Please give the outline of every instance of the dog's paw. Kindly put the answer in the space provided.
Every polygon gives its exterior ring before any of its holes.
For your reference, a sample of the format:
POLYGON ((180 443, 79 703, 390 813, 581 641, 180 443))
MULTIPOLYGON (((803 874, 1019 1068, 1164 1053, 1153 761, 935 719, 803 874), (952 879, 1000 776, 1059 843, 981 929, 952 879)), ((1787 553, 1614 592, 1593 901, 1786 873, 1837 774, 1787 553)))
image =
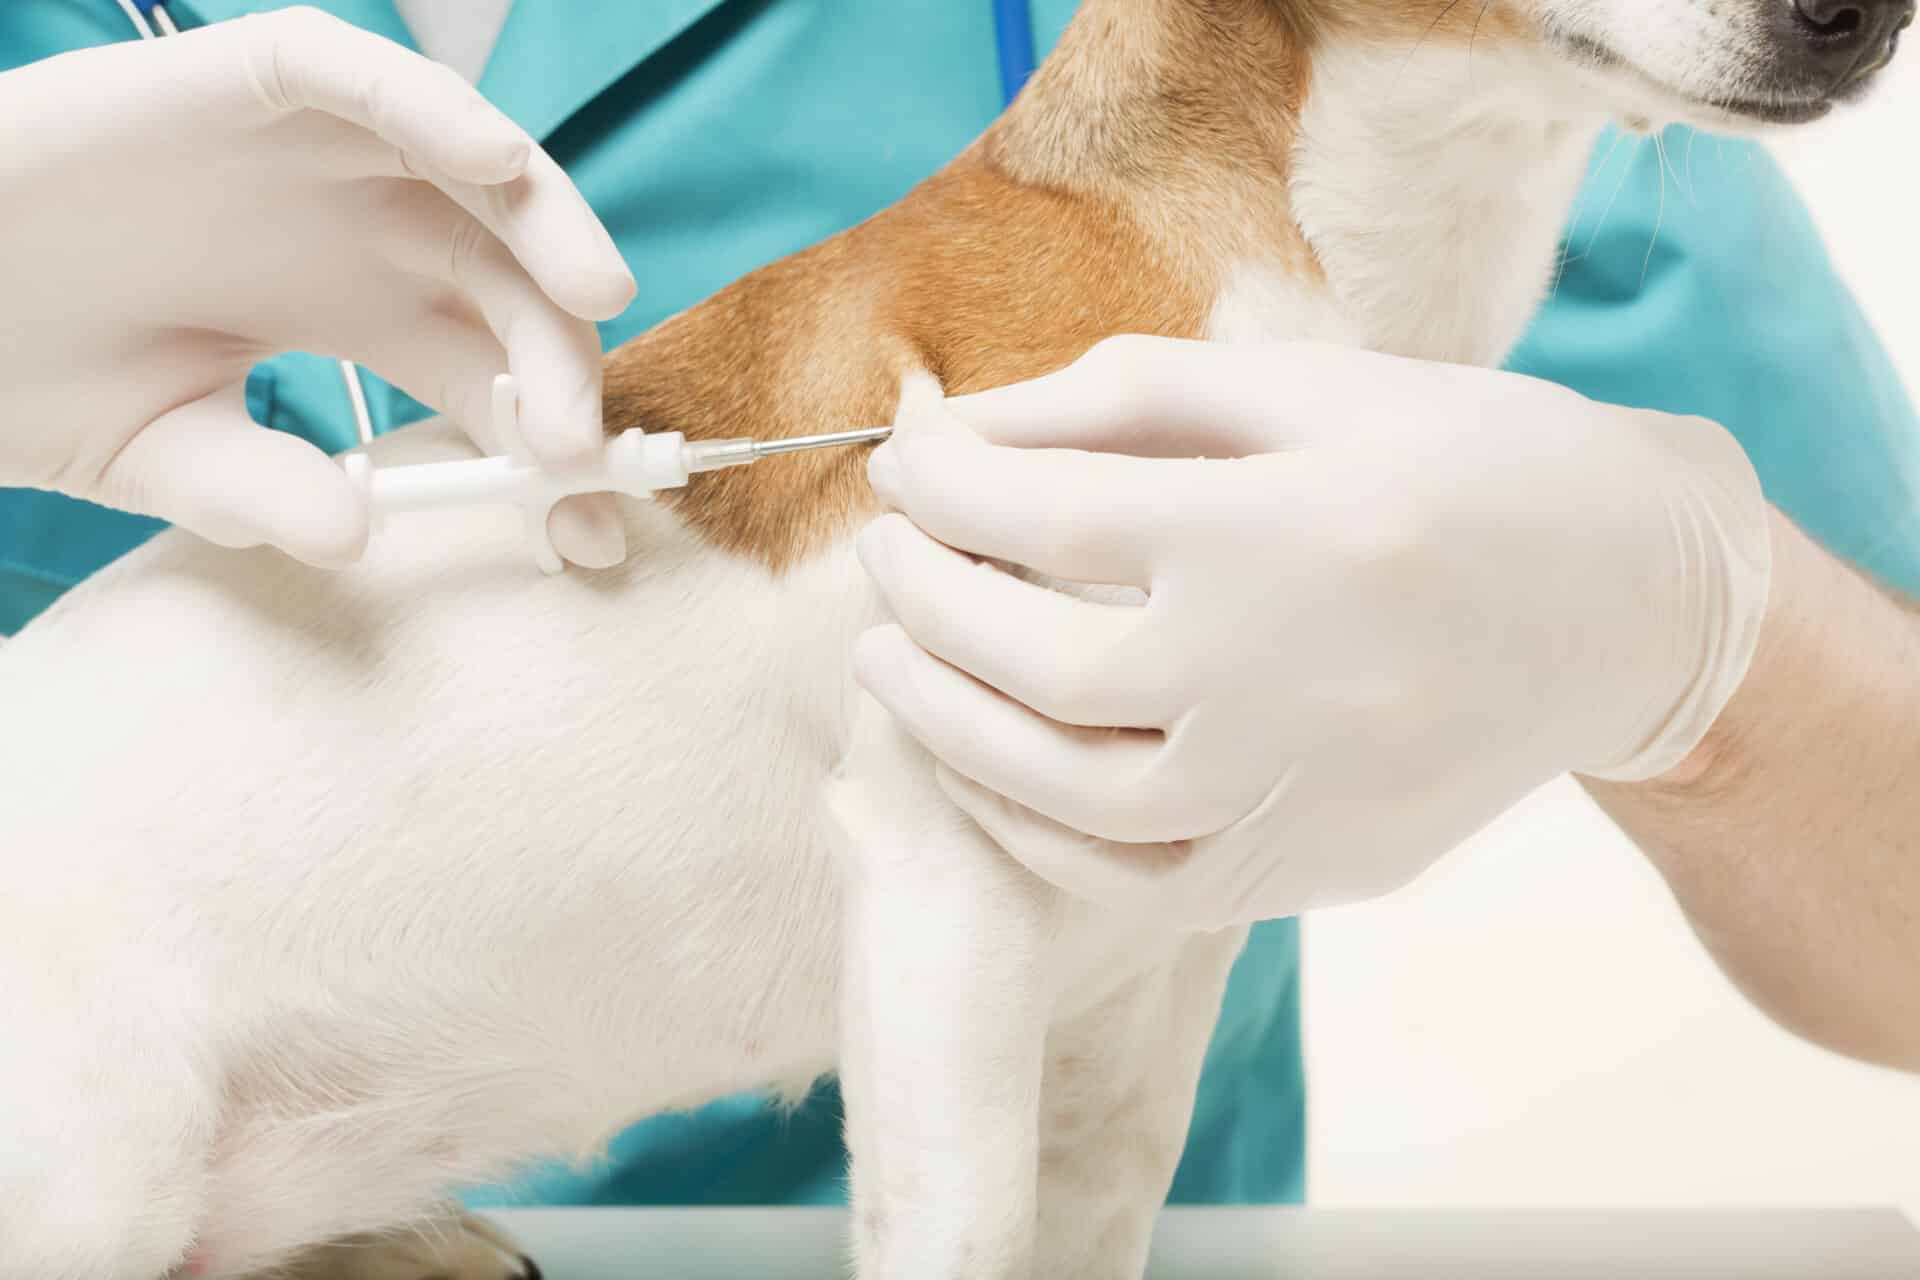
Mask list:
POLYGON ((321 1247, 301 1256, 292 1266, 275 1274, 281 1280, 541 1280, 540 1270, 504 1231, 483 1219, 463 1214, 457 1218, 382 1235, 358 1237, 321 1247))

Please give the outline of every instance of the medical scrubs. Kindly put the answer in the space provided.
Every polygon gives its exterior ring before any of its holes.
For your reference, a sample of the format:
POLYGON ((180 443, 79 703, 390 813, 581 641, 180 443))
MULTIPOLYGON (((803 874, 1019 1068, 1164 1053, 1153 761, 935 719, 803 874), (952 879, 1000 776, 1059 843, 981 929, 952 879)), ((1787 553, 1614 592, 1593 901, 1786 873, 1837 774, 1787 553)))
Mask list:
MULTIPOLYGON (((825 237, 897 199, 971 140, 1003 106, 991 4, 974 0, 518 0, 479 87, 554 151, 608 225, 640 279, 640 300, 602 333, 612 346, 752 269, 825 237)), ((1616 402, 1708 415, 1735 430, 1751 453, 1774 500, 1829 547, 1889 582, 1920 593, 1920 426, 1888 360, 1839 281, 1791 188, 1757 146, 1672 132, 1664 166, 1651 146, 1609 136, 1598 149, 1554 292, 1513 365, 1616 402)), ((1237 969, 1206 1069, 1175 1200, 1206 1202, 1289 1201, 1304 1195, 1304 1089, 1299 1036, 1299 944, 1295 924, 1261 926, 1237 969)), ((606 1164, 584 1172, 534 1171, 516 1191, 474 1195, 583 1203, 832 1202, 845 1191, 837 1094, 826 1085, 795 1112, 748 1097, 642 1123, 616 1141, 606 1164)), ((152 534, 155 524, 43 494, 0 492, 0 633, 18 628, 72 584, 152 534)), ((286 356, 255 373, 248 400, 260 421, 340 449, 352 441, 345 397, 330 363, 286 356)), ((113 0, 6 0, 0 7, 0 68, 129 34, 113 0)), ((386 0, 320 0, 322 7, 404 43, 410 35, 386 0)), ((187 26, 275 6, 230 0, 177 0, 169 8, 187 26)), ((423 414, 404 396, 376 384, 371 407, 382 429, 423 414)), ((1074 0, 1035 0, 1035 25, 1044 49, 1069 18, 1074 0)))

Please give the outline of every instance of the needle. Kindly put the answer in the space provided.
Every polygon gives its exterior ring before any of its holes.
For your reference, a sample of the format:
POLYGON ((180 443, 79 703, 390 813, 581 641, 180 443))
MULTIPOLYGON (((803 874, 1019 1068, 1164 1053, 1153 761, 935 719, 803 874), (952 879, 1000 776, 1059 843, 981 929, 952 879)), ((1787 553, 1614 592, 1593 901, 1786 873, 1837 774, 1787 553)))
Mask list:
POLYGON ((754 456, 760 457, 838 447, 885 442, 891 435, 894 429, 890 426, 868 429, 754 442, 754 456))
POLYGON ((826 449, 861 445, 883 441, 892 434, 891 426, 836 433, 766 440, 742 438, 688 441, 685 445, 686 466, 689 473, 699 473, 746 465, 774 456, 826 449))

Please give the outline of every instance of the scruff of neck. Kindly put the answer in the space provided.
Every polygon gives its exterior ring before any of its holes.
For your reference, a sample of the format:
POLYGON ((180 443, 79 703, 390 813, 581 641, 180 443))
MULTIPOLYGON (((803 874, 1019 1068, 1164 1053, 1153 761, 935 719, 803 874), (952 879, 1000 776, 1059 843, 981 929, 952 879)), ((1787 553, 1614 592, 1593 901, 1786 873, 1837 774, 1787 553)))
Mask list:
POLYGON ((1262 248, 1286 253, 1291 223, 1287 201, 1288 179, 1315 39, 1303 9, 1262 0, 1087 0, 1019 102, 982 139, 984 155, 1018 182, 1090 195, 1129 214, 1166 251, 1201 268, 1262 248))
POLYGON ((1275 313, 1269 324, 1236 322, 1232 336, 1316 336, 1407 355, 1495 364, 1518 337, 1550 278, 1561 227, 1605 116, 1526 26, 1503 9, 1430 0, 1183 0, 1087 0, 1058 48, 1015 107, 981 140, 981 157, 1021 183, 1087 195, 1126 214, 1195 291, 1219 300, 1249 279, 1269 281, 1275 313), (1300 334, 1301 295, 1318 292, 1322 333, 1300 334))

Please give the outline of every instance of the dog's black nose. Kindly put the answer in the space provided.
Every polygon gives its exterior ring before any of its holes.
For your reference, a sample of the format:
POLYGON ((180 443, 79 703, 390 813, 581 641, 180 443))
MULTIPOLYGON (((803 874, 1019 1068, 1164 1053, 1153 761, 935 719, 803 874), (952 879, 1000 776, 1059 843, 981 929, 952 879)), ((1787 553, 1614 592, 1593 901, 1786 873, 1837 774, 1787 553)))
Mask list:
POLYGON ((1788 0, 1792 28, 1782 52, 1804 76, 1821 83, 1826 92, 1836 92, 1885 65, 1897 48, 1901 32, 1915 20, 1916 0, 1788 0))

